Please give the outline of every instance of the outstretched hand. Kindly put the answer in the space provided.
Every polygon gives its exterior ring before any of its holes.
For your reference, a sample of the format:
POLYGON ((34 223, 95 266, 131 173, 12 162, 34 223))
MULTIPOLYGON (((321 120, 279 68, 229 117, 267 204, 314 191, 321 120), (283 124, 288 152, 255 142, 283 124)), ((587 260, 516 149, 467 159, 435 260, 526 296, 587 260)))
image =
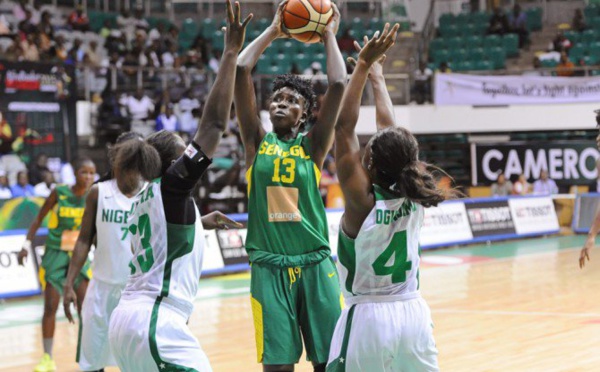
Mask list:
POLYGON ((336 35, 339 29, 340 25, 340 21, 341 17, 340 12, 336 4, 332 3, 333 14, 326 27, 325 28, 325 33, 329 32, 330 31, 335 35, 336 35))
POLYGON ((594 243, 595 242, 587 240, 585 244, 580 253, 579 261, 579 265, 581 269, 585 266, 585 262, 590 260, 590 255, 589 257, 590 252, 594 245, 594 243))
POLYGON ((365 62, 369 68, 376 62, 383 58, 385 54, 395 43, 397 37, 397 33, 399 29, 399 24, 395 24, 390 30, 390 24, 387 22, 382 32, 377 31, 369 41, 365 36, 365 44, 360 50, 358 59, 365 62))
POLYGON ((206 230, 219 229, 239 228, 243 228, 243 225, 239 223, 234 221, 219 211, 214 211, 202 217, 201 221, 202 221, 203 226, 206 230))
POLYGON ((235 2, 235 9, 232 9, 231 0, 226 0, 227 10, 227 18, 228 26, 224 29, 225 37, 225 49, 234 50, 232 51, 238 52, 242 49, 245 39, 245 33, 248 24, 253 17, 253 13, 249 14, 241 23, 241 12, 240 5, 238 1, 235 2))
POLYGON ((76 294, 72 287, 70 286, 65 286, 63 290, 64 293, 63 298, 63 306, 65 315, 70 323, 74 325, 74 318, 71 311, 71 303, 76 304, 77 298, 76 294))
MULTIPOLYGON (((371 65, 369 70, 368 77, 370 79, 383 76, 383 68, 386 57, 385 53, 381 58, 371 65)), ((354 46, 359 55, 362 50, 362 48, 358 42, 359 41, 354 41, 354 46)), ((357 62, 353 57, 348 57, 347 62, 353 66, 356 66, 357 62)), ((368 42, 368 37, 364 35, 364 41, 365 46, 368 42)))
POLYGON ((291 37, 285 28, 283 24, 283 13, 288 2, 288 0, 284 0, 279 5, 270 28, 276 31, 277 35, 277 38, 289 38, 291 37))

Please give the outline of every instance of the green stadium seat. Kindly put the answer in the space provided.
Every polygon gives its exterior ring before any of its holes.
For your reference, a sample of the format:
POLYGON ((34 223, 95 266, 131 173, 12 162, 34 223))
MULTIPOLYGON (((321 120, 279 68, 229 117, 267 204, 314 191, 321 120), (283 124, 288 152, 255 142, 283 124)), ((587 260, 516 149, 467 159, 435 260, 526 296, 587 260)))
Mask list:
POLYGON ((500 36, 496 35, 489 35, 485 37, 483 42, 486 47, 498 47, 502 46, 502 39, 500 36))
POLYGON ((442 14, 439 19, 439 22, 440 26, 445 25, 449 25, 454 24, 455 17, 454 14, 448 13, 444 14, 442 14))
POLYGON ((470 71, 474 70, 474 63, 470 61, 466 60, 467 61, 462 61, 456 62, 455 66, 456 64, 455 70, 460 72, 461 71, 470 71))
POLYGON ((383 30, 385 23, 382 19, 378 18, 372 18, 369 22, 369 29, 372 30, 383 30))
POLYGON ((483 60, 485 55, 484 50, 483 48, 474 47, 470 49, 468 49, 468 59, 472 61, 476 61, 483 60))
POLYGON ((503 45, 505 50, 508 57, 517 57, 519 54, 519 43, 518 36, 515 34, 507 34, 503 36, 503 45))
POLYGON ((469 46, 469 47, 473 47, 477 48, 482 46, 483 44, 483 38, 480 36, 476 35, 472 35, 465 38, 464 37, 465 44, 469 46))
POLYGON ((356 18, 353 18, 351 24, 351 28, 355 31, 363 31, 365 30, 365 26, 363 22, 362 18, 358 17, 354 17, 356 18))
POLYGON ((506 54, 504 49, 500 47, 494 47, 489 50, 489 54, 487 54, 487 57, 490 62, 492 62, 494 69, 501 69, 505 68, 506 64, 506 54))
POLYGON ((585 55, 585 51, 586 47, 581 44, 577 44, 579 45, 574 45, 569 51, 569 57, 573 60, 577 60, 581 58, 585 55))
POLYGON ((324 53, 318 53, 312 57, 312 59, 311 63, 313 62, 317 62, 321 64, 323 72, 324 70, 325 72, 327 63, 326 56, 324 53))
POLYGON ((429 45, 429 50, 436 50, 445 49, 446 47, 446 42, 444 38, 438 38, 431 40, 431 41, 429 45))
POLYGON ((272 65, 272 59, 270 55, 264 54, 262 55, 261 55, 257 63, 257 73, 262 74, 268 74, 272 65))
POLYGON ((268 74, 273 75, 279 75, 284 73, 281 67, 276 65, 272 65, 268 70, 268 74))
POLYGON ((463 38, 459 37, 455 37, 447 39, 447 49, 450 50, 463 48, 465 44, 465 40, 463 38))
POLYGON ((213 19, 209 18, 205 18, 202 23, 201 30, 203 36, 212 35, 216 30, 216 25, 213 19))
POLYGON ((189 18, 187 18, 182 24, 179 36, 181 39, 182 35, 184 39, 191 38, 195 38, 198 34, 200 29, 198 25, 193 19, 189 18))
POLYGON ((597 40, 597 31, 589 29, 591 30, 587 30, 581 33, 581 42, 584 43, 591 43, 597 40))
POLYGON ((574 45, 580 42, 581 40, 581 36, 579 32, 573 31, 567 31, 565 32, 564 33, 565 37, 574 45))
POLYGON ((273 63, 279 66, 283 69, 287 66, 291 66, 294 55, 290 54, 278 53, 273 60, 273 63))
POLYGON ((450 38, 454 37, 461 36, 461 31, 459 31, 459 29, 457 25, 447 25, 449 26, 444 26, 439 28, 440 35, 446 38, 450 38))
POLYGON ((476 29, 475 25, 471 24, 467 24, 460 28, 459 27, 459 31, 464 38, 465 36, 465 38, 475 34, 478 33, 476 29))
POLYGON ((550 59, 548 60, 542 60, 541 62, 541 66, 545 68, 555 68, 558 64, 558 62, 554 60, 550 59))
POLYGON ((494 68, 493 63, 487 60, 478 60, 474 62, 474 70, 480 71, 484 71, 493 70, 494 68))
POLYGON ((224 35, 222 31, 218 30, 213 33, 212 38, 212 43, 213 49, 219 50, 223 50, 224 48, 224 35))
MULTIPOLYGON (((586 66, 592 66, 596 65, 598 61, 598 57, 596 56, 590 55, 586 55, 588 56, 584 56, 583 59, 585 63, 586 66)), ((573 61, 572 61, 577 67, 579 60, 575 60, 573 61)))
POLYGON ((455 49, 449 51, 450 57, 450 61, 457 63, 458 62, 463 62, 467 60, 467 50, 465 49, 455 49))
POLYGON ((293 61, 302 73, 305 69, 309 68, 312 62, 305 54, 301 53, 294 55, 293 61))
POLYGON ((439 65, 441 63, 450 61, 450 55, 447 49, 440 49, 432 52, 431 57, 430 59, 434 62, 439 65))
POLYGON ((538 7, 534 8, 531 8, 526 10, 528 28, 532 31, 538 31, 542 29, 542 9, 538 7))
MULTIPOLYGON (((271 20, 270 20, 266 18, 260 18, 256 23, 255 29, 262 31, 266 30, 271 23, 271 20)), ((251 23, 254 22, 253 20, 251 23)))
POLYGON ((454 24, 459 25, 467 24, 469 20, 469 15, 464 13, 460 13, 455 16, 454 24))
POLYGON ((590 19, 599 15, 600 15, 599 9, 597 5, 588 5, 584 10, 584 15, 586 19, 590 19))

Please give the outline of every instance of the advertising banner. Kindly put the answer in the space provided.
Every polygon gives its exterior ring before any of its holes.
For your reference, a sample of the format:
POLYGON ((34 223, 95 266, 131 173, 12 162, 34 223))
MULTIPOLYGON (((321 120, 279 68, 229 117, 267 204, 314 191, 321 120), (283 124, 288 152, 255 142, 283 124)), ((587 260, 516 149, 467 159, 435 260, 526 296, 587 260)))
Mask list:
POLYGON ((247 232, 245 228, 242 229, 217 230, 216 234, 223 260, 225 266, 240 264, 248 264, 248 256, 245 247, 245 243, 247 232))
POLYGON ((511 76, 489 76, 454 74, 440 74, 435 74, 435 105, 462 105, 485 106, 525 104, 544 104, 596 102, 600 101, 600 77, 559 77, 511 76))
POLYGON ((17 258, 18 254, 25 239, 25 235, 5 235, 0 237, 0 298, 6 298, 32 295, 40 293, 40 285, 38 279, 35 256, 31 250, 29 253, 29 257, 24 266, 19 266, 17 258))
POLYGON ((558 232, 560 228, 554 206, 553 200, 549 197, 535 197, 531 198, 512 198, 508 201, 517 234, 521 235, 537 233, 549 233, 558 232))
POLYGON ((554 141, 546 143, 532 142, 510 142, 494 144, 473 144, 471 153, 472 161, 472 185, 488 185, 496 181, 499 174, 503 171, 507 179, 524 174, 530 182, 539 179, 542 170, 547 170, 550 178, 560 185, 593 184, 599 175, 595 164, 600 155, 595 141, 554 141))
POLYGON ((596 214, 600 207, 600 193, 587 193, 577 195, 575 203, 573 222, 573 230, 578 233, 588 233, 596 214))
POLYGON ((69 151, 75 151, 77 146, 76 125, 76 92, 75 69, 70 66, 58 66, 54 64, 50 64, 27 62, 11 62, 0 60, 0 136, 0 155, 15 153, 23 157, 32 157, 40 153, 44 153, 51 157, 57 157, 69 160, 71 155, 69 151))
POLYGON ((504 199, 496 201, 472 202, 465 203, 465 205, 471 228, 472 233, 475 238, 480 237, 502 235, 515 235, 516 232, 510 209, 508 205, 508 200, 504 199))
POLYGON ((438 207, 425 209, 424 221, 421 229, 420 242, 422 248, 424 248, 441 245, 446 245, 455 242, 462 242, 471 240, 473 237, 470 226, 464 203, 460 202, 452 202, 448 203, 441 203, 438 207))

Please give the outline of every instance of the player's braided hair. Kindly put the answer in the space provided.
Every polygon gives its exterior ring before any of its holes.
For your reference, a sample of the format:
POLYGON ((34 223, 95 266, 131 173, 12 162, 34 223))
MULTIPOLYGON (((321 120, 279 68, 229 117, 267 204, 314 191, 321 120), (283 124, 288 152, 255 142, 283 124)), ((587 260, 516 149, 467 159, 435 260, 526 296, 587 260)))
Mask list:
POLYGON ((152 134, 146 138, 146 142, 157 150, 162 164, 161 169, 161 174, 164 174, 174 160, 178 159, 181 154, 178 148, 179 138, 172 132, 164 130, 161 130, 152 134))
POLYGON ((446 193, 437 187, 436 181, 428 169, 429 165, 418 160, 418 143, 415 137, 406 129, 399 127, 392 127, 381 131, 372 137, 371 142, 372 163, 377 173, 378 178, 385 184, 379 185, 402 197, 405 197, 426 207, 435 206, 446 199, 446 193))
POLYGON ((275 92, 285 87, 287 87, 299 93, 305 100, 305 109, 307 117, 305 125, 312 122, 313 118, 312 113, 317 100, 311 81, 292 74, 278 75, 274 80, 272 92, 275 92))
POLYGON ((157 151, 152 146, 141 139, 134 139, 122 142, 116 145, 114 150, 115 158, 114 163, 116 168, 122 171, 135 171, 139 172, 142 178, 148 181, 152 180, 160 175, 161 164, 161 160, 157 151))

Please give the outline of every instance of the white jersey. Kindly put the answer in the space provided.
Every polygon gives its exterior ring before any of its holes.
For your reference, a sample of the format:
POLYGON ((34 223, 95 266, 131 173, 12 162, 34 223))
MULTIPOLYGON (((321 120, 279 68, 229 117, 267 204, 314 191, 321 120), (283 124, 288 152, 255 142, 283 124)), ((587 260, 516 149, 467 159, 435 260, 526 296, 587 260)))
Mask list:
POLYGON ((129 218, 129 231, 132 235, 132 244, 134 252, 134 256, 130 264, 131 274, 122 295, 123 299, 132 299, 141 295, 153 298, 158 298, 177 307, 189 315, 193 309, 193 301, 196 296, 201 270, 204 247, 204 232, 198 210, 194 203, 195 223, 188 225, 180 225, 167 223, 161 190, 161 181, 157 180, 151 183, 139 193, 129 218))
POLYGON ((133 255, 131 249, 131 235, 127 230, 127 222, 129 214, 136 199, 127 197, 121 193, 117 186, 116 179, 98 183, 98 195, 96 219, 97 244, 92 265, 93 278, 107 283, 125 285, 130 272, 128 265, 133 255))
POLYGON ((418 297, 420 256, 419 251, 419 236, 424 214, 424 209, 421 205, 393 195, 379 187, 375 186, 376 204, 365 220, 356 238, 352 239, 346 236, 340 227, 338 251, 340 280, 344 296, 348 304, 360 302, 360 296, 391 296, 403 299, 418 297))

